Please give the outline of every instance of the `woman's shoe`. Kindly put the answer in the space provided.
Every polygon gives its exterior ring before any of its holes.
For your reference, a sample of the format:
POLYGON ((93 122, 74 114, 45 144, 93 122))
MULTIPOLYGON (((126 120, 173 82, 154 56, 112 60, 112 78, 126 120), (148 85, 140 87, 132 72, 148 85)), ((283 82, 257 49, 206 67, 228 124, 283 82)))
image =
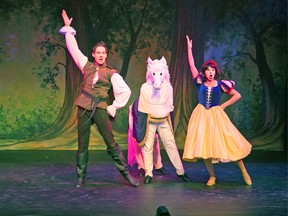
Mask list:
POLYGON ((248 173, 247 172, 243 172, 245 173, 242 173, 243 178, 246 184, 250 186, 252 185, 252 181, 248 173))
POLYGON ((210 177, 207 183, 207 186, 214 186, 216 183, 216 177, 212 177, 214 176, 210 177))

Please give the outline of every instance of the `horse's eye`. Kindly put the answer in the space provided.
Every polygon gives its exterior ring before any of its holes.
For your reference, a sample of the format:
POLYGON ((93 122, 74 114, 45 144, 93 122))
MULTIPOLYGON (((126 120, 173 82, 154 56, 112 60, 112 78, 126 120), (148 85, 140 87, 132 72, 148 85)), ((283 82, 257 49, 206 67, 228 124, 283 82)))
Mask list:
POLYGON ((154 75, 155 75, 154 71, 153 74, 154 75))

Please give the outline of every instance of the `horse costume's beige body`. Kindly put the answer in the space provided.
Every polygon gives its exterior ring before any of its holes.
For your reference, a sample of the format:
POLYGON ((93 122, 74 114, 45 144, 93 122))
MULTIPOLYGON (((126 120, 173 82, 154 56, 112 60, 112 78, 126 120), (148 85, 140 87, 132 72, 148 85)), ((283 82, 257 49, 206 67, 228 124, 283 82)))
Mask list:
MULTIPOLYGON (((173 101, 173 89, 170 83, 170 77, 166 60, 163 56, 160 60, 157 59, 153 61, 148 57, 147 64, 146 83, 142 84, 140 91, 138 111, 148 115, 147 120, 148 122, 144 141, 138 144, 143 148, 139 151, 143 156, 144 162, 145 176, 153 177, 153 154, 155 134, 158 133, 169 158, 176 170, 177 175, 182 175, 185 173, 181 159, 176 145, 172 127, 170 113, 174 110, 173 101)), ((129 139, 128 141, 128 156, 129 154, 129 139)))

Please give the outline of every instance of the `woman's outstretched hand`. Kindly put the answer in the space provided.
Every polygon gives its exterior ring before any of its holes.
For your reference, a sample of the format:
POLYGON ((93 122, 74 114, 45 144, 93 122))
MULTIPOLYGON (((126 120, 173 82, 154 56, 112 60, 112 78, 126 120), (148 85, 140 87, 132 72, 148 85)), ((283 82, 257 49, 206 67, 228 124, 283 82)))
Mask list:
POLYGON ((187 48, 191 49, 192 47, 192 39, 191 41, 188 35, 186 35, 187 43, 187 48))
POLYGON ((62 10, 62 15, 63 21, 65 26, 70 26, 72 22, 73 18, 70 18, 70 20, 65 10, 62 10))

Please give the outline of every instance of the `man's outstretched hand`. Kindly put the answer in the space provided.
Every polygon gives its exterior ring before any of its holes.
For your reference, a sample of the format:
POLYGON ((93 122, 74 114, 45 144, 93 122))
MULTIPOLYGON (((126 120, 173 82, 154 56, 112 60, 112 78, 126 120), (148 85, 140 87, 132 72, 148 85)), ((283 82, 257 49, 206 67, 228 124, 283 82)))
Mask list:
POLYGON ((66 26, 70 26, 72 22, 73 18, 70 18, 70 20, 65 10, 62 10, 62 15, 63 21, 65 25, 66 26))

